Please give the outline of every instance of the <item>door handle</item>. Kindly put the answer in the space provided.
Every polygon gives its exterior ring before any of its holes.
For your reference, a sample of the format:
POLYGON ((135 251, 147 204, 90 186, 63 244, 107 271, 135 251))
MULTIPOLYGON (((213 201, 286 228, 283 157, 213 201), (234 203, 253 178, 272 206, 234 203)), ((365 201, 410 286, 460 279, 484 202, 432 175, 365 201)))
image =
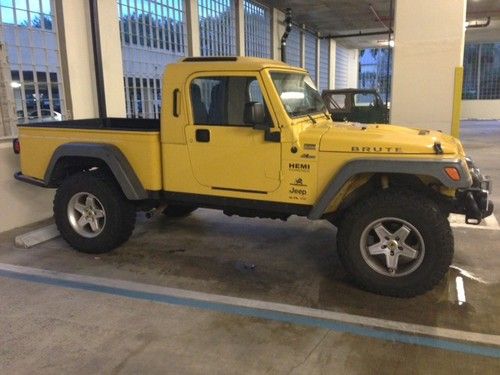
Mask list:
POLYGON ((195 138, 197 142, 201 142, 208 143, 210 140, 210 131, 207 129, 197 129, 195 133, 195 138))

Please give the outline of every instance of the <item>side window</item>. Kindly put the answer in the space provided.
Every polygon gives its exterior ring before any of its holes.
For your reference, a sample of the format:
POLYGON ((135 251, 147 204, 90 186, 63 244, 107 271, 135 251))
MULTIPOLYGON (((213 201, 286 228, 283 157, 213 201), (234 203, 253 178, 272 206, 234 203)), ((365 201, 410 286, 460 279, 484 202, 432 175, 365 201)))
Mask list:
POLYGON ((375 95, 370 93, 357 93, 359 94, 355 94, 354 99, 355 97, 355 106, 359 107, 368 106, 375 106, 377 103, 377 99, 375 95))
POLYGON ((258 102, 264 105, 266 116, 266 121, 270 121, 270 117, 258 81, 256 77, 202 77, 193 80, 190 87, 190 92, 192 109, 195 125, 219 125, 242 126, 252 126, 244 122, 244 114, 245 106, 250 102, 258 102))
POLYGON ((347 95, 343 94, 332 94, 328 96, 327 97, 327 106, 330 111, 343 110, 347 108, 348 104, 347 99, 347 95))

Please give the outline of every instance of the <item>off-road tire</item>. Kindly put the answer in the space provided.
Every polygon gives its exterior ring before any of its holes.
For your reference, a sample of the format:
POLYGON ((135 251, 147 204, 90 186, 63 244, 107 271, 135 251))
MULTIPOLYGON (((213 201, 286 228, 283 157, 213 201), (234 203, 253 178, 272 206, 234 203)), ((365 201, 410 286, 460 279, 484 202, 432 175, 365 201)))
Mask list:
POLYGON ((430 290, 443 279, 452 261, 454 250, 453 235, 445 213, 441 211, 436 203, 421 194, 409 191, 388 189, 380 192, 355 204, 347 211, 338 228, 337 240, 338 252, 340 259, 346 270, 360 287, 368 291, 383 295, 406 298, 422 294, 430 290), (397 277, 384 275, 374 270, 366 260, 367 256, 362 254, 362 235, 371 224, 382 218, 397 218, 411 224, 420 234, 424 244, 424 251, 420 265, 411 273, 397 277))
POLYGON ((81 252, 95 254, 108 252, 124 243, 131 235, 135 225, 136 210, 134 204, 128 200, 111 176, 90 172, 83 172, 70 176, 58 188, 54 198, 53 207, 56 225, 62 236, 72 247, 81 252), (69 207, 72 197, 80 193, 92 195, 97 198, 105 213, 105 223, 98 235, 92 238, 87 238, 78 233, 70 221, 69 207))
POLYGON ((163 211, 162 213, 167 217, 172 218, 180 218, 185 217, 189 215, 194 211, 198 208, 197 207, 178 205, 168 205, 163 211))

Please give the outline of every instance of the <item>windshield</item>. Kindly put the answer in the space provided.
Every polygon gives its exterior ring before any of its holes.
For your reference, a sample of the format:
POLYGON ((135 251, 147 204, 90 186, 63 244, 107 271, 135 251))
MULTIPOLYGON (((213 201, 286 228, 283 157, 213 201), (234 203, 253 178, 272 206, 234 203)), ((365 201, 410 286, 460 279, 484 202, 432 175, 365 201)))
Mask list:
POLYGON ((297 73, 289 73, 276 72, 271 73, 271 77, 277 90, 281 100, 288 114, 292 117, 297 117, 315 113, 325 113, 325 108, 324 103, 309 75, 297 73))

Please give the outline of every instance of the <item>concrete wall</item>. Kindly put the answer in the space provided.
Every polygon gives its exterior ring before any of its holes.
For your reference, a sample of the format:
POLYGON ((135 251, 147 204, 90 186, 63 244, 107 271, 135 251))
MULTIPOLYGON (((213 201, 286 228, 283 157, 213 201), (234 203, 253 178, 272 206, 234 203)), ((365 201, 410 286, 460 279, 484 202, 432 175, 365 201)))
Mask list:
POLYGON ((359 60, 359 51, 356 49, 349 49, 339 44, 335 44, 335 64, 333 70, 335 73, 333 80, 335 89, 352 88, 357 88, 358 84, 359 60))
POLYGON ((15 172, 20 170, 19 161, 19 156, 14 154, 12 150, 12 141, 9 139, 0 140, 0 206, 1 210, 0 221, 0 233, 5 231, 21 226, 48 218, 52 216, 52 203, 54 191, 33 186, 14 180, 13 175, 15 172))
POLYGON ((463 100, 461 106, 461 119, 485 119, 489 120, 493 119, 500 120, 500 99, 496 100, 463 100))

